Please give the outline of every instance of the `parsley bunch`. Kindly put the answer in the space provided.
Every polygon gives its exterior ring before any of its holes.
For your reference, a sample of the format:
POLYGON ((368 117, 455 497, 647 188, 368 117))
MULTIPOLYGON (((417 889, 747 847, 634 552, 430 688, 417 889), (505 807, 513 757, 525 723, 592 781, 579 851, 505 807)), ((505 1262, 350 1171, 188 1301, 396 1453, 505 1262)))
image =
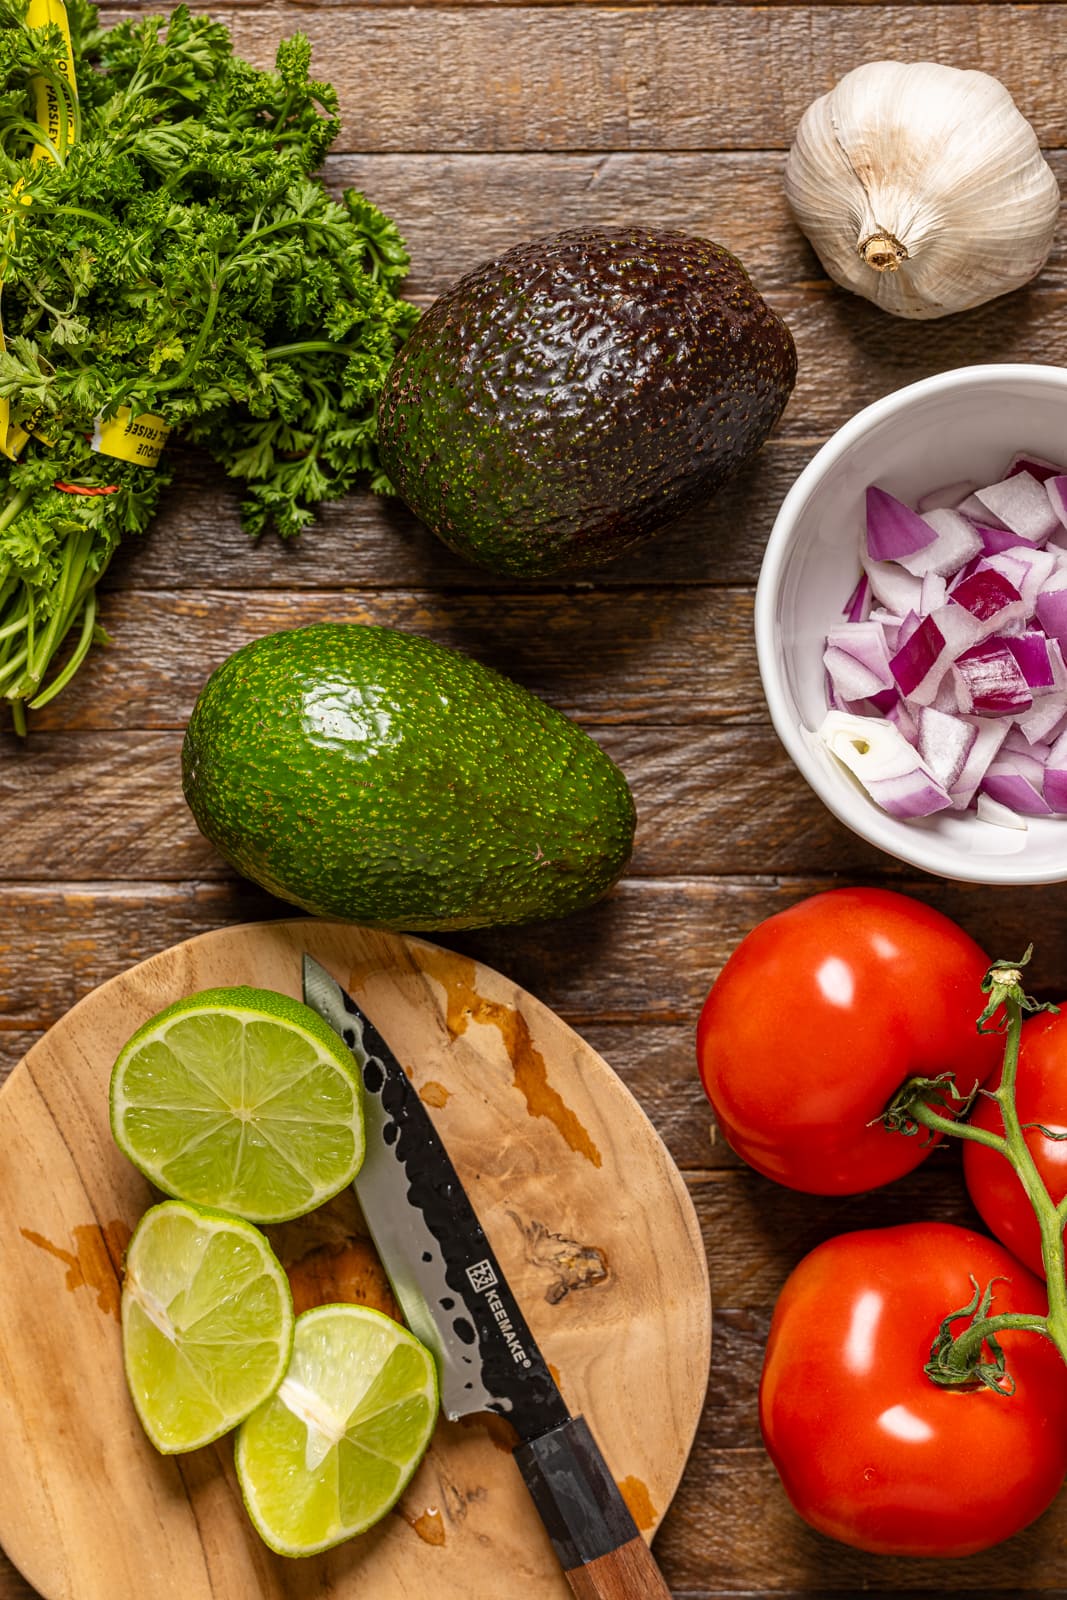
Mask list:
POLYGON ((227 28, 187 9, 102 30, 87 0, 67 3, 78 101, 65 94, 60 65, 67 49, 59 26, 27 27, 27 0, 0 0, 0 308, 6 347, 0 355, 0 400, 32 435, 14 461, 0 455, 0 687, 24 732, 26 707, 42 706, 64 687, 101 633, 94 589, 122 537, 145 529, 171 476, 166 450, 155 470, 94 451, 94 430, 122 409, 162 417, 184 441, 201 446, 246 488, 241 521, 252 536, 272 525, 287 537, 311 522, 317 502, 342 496, 365 471, 383 489, 375 452, 374 405, 386 371, 418 314, 397 292, 410 259, 393 223, 354 190, 335 201, 314 176, 338 129, 336 94, 309 77, 310 45, 300 34, 280 44, 274 72, 259 71, 233 55, 227 28), (66 109, 51 140, 34 120, 34 83, 55 85, 66 109))

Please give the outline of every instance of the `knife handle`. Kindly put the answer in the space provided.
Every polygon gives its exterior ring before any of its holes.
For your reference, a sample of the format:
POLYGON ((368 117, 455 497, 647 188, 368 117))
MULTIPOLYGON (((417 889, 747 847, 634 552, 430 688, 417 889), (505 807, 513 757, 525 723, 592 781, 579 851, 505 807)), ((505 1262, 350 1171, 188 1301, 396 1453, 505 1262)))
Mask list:
POLYGON ((584 1418, 573 1417, 541 1437, 518 1446, 513 1454, 573 1591, 582 1600, 670 1600, 670 1593, 653 1556, 639 1531, 584 1418))

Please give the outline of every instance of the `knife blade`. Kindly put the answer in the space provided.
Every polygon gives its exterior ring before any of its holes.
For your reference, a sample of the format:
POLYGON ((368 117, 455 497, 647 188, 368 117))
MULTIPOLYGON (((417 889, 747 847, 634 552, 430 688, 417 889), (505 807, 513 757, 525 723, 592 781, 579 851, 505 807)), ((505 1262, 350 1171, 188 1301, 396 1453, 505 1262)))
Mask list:
POLYGON ((348 993, 318 962, 304 954, 303 998, 353 1052, 363 1083, 367 1154, 354 1186, 370 1233, 411 1331, 431 1350, 438 1366, 442 1407, 451 1419, 490 1410, 506 1417, 521 1440, 513 1455, 573 1591, 587 1600, 669 1600, 669 1591, 584 1418, 570 1414, 425 1105, 389 1045, 348 993))

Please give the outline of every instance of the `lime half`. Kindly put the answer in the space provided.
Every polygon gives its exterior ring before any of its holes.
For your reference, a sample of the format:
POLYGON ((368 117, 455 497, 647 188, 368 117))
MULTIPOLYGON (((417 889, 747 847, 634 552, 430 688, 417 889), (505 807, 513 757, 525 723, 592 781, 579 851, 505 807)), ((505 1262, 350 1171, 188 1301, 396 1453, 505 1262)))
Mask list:
POLYGON ((148 1178, 167 1194, 259 1222, 279 1222, 310 1211, 351 1183, 363 1159, 364 1141, 361 1088, 352 1056, 330 1028, 309 1007, 269 990, 235 988, 202 991, 165 1009, 138 1030, 123 1049, 112 1072, 110 1102, 112 1132, 119 1147, 148 1178))
POLYGON ((236 1438, 236 1467, 249 1516, 262 1538, 275 1552, 292 1557, 315 1554, 368 1529, 393 1506, 415 1471, 429 1443, 438 1413, 437 1375, 432 1356, 406 1329, 371 1308, 347 1304, 313 1308, 297 1318, 291 1363, 279 1390, 243 1423, 236 1438))
POLYGON ((272 1394, 284 1376, 292 1348, 294 1317, 288 1280, 263 1234, 240 1219, 169 1201, 149 1209, 138 1226, 127 1250, 122 1297, 122 1324, 125 1372, 136 1411, 152 1443, 164 1454, 196 1449, 226 1433, 272 1394))

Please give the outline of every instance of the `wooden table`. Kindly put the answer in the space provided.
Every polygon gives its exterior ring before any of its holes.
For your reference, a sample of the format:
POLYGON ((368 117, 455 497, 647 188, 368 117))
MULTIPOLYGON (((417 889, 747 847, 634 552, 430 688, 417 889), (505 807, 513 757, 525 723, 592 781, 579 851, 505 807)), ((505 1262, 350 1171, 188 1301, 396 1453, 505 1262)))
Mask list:
MULTIPOLYGON (((115 640, 37 720, 28 742, 0 735, 0 1070, 6 1070, 81 995, 130 964, 195 932, 287 909, 232 875, 197 833, 181 797, 178 759, 184 723, 206 674, 238 645, 264 632, 324 618, 389 622, 450 643, 507 672, 577 719, 625 769, 638 800, 639 836, 631 872, 606 903, 563 924, 445 940, 511 975, 562 1014, 618 1069, 660 1129, 688 1180, 704 1226, 716 1308, 714 1367, 703 1428, 656 1549, 677 1597, 1067 1593, 1067 1495, 1030 1531, 984 1556, 943 1564, 869 1558, 814 1535, 792 1514, 759 1441, 754 1394, 770 1309, 787 1271, 814 1244, 834 1231, 916 1217, 970 1218, 954 1157, 938 1157, 888 1192, 840 1201, 790 1195, 746 1171, 715 1136, 694 1068, 694 1022, 709 984, 736 943, 759 919, 828 884, 889 882, 947 911, 998 954, 1038 941, 1035 984, 1049 996, 1067 994, 1067 898, 1061 889, 982 890, 909 875, 837 825, 791 768, 768 723, 752 643, 753 589, 767 532, 786 488, 827 435, 862 405, 915 378, 973 361, 1067 361, 1064 236, 1034 287, 966 315, 923 325, 893 320, 831 286, 786 213, 781 180, 785 151, 803 107, 853 65, 887 55, 984 68, 1002 78, 1032 122, 1062 181, 1067 177, 1067 5, 954 5, 464 4, 231 0, 216 7, 242 54, 267 65, 279 36, 301 27, 311 36, 318 70, 339 86, 345 125, 326 172, 330 185, 361 187, 399 221, 416 261, 408 291, 424 304, 462 271, 510 243, 569 224, 634 222, 691 229, 735 250, 796 336, 800 365, 798 386, 777 433, 740 481, 645 552, 581 581, 510 588, 459 562, 398 507, 362 496, 332 507, 298 545, 249 544, 237 525, 235 493, 191 458, 150 537, 122 553, 107 580, 103 619, 115 640)), ((33 1592, 0 1558, 0 1600, 30 1600, 33 1592)))

